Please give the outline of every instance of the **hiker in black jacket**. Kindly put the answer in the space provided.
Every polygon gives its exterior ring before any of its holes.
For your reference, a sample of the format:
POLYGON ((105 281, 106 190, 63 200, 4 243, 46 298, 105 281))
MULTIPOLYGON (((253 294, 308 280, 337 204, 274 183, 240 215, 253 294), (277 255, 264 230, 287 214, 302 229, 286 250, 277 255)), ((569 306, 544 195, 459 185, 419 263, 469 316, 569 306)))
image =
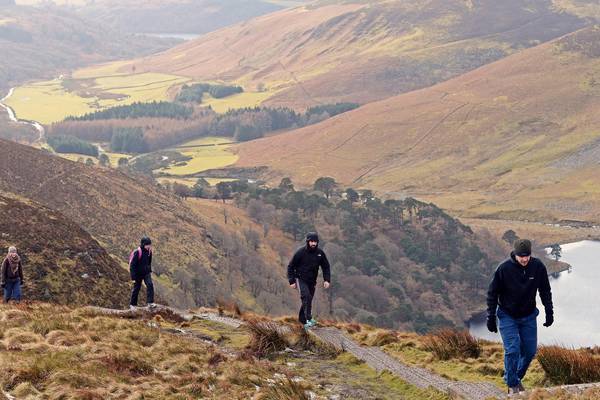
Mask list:
POLYGON ((545 308, 545 327, 552 326, 554 319, 552 297, 547 270, 542 261, 531 256, 531 241, 524 239, 520 239, 514 242, 514 250, 508 259, 499 265, 489 286, 487 298, 487 328, 492 332, 497 332, 499 327, 504 347, 505 379, 509 393, 517 393, 525 390, 521 382, 537 350, 537 323, 536 318, 540 311, 536 307, 536 294, 539 290, 540 297, 545 308))
POLYGON ((147 305, 150 307, 154 307, 154 288, 151 273, 152 275, 152 270, 151 266, 152 262, 152 243, 149 237, 143 237, 138 248, 131 253, 129 262, 130 264, 130 272, 131 278, 134 283, 131 295, 130 306, 131 309, 136 309, 138 302, 138 296, 143 282, 145 283, 147 291, 147 305))
POLYGON ((288 279, 291 287, 299 290, 301 297, 302 305, 299 312, 299 320, 304 326, 307 329, 317 324, 312 315, 312 301, 314 297, 319 267, 323 270, 324 288, 328 289, 331 281, 330 274, 330 265, 324 252, 318 247, 319 239, 318 234, 312 231, 306 235, 306 245, 297 250, 290 262, 288 266, 288 279))

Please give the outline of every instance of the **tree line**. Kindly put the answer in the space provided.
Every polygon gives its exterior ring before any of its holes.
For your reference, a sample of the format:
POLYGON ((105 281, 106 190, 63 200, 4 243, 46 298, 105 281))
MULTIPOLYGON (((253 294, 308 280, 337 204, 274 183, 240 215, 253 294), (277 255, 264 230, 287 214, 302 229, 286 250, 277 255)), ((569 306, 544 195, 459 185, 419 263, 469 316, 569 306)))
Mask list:
POLYGON ((193 108, 188 106, 172 102, 160 101, 161 102, 154 101, 149 103, 136 102, 129 105, 121 105, 85 114, 81 116, 68 116, 64 121, 85 121, 138 118, 143 118, 147 117, 154 118, 190 118, 193 113, 193 108))
POLYGON ((73 153, 91 156, 96 157, 98 156, 98 147, 90 143, 73 136, 56 135, 48 137, 48 143, 56 152, 61 153, 73 153))
POLYGON ((477 243, 477 239, 471 229, 454 219, 432 204, 424 203, 412 198, 383 200, 375 196, 372 191, 343 188, 331 177, 318 178, 310 190, 297 190, 290 178, 283 179, 277 187, 271 188, 245 182, 222 182, 211 188, 202 179, 192 188, 183 189, 183 185, 172 185, 175 192, 183 196, 193 195, 223 201, 229 200, 245 210, 252 219, 261 223, 265 232, 277 228, 296 241, 301 241, 304 233, 313 230, 323 232, 325 250, 332 261, 335 278, 328 302, 328 308, 332 316, 393 328, 412 329, 423 332, 443 326, 460 325, 474 298, 483 298, 493 263, 485 252, 477 243))
POLYGON ((201 103, 204 95, 206 93, 210 94, 214 98, 223 98, 243 92, 243 88, 239 86, 222 85, 218 85, 203 83, 188 85, 184 84, 176 98, 174 99, 179 102, 192 103, 201 103))
MULTIPOLYGON (((299 113, 289 108, 280 108, 258 107, 231 110, 223 114, 219 114, 210 109, 197 110, 192 117, 187 119, 146 117, 119 119, 120 118, 106 119, 91 117, 87 119, 70 119, 52 124, 48 130, 48 136, 73 136, 87 141, 112 142, 113 135, 124 130, 141 129, 142 133, 142 142, 132 150, 126 151, 137 153, 164 149, 198 137, 214 136, 231 137, 238 141, 245 141, 263 137, 266 133, 279 130, 298 128, 316 123, 338 114, 359 107, 354 103, 339 103, 309 108, 303 113, 299 113)), ((106 115, 110 115, 109 108, 106 115)))

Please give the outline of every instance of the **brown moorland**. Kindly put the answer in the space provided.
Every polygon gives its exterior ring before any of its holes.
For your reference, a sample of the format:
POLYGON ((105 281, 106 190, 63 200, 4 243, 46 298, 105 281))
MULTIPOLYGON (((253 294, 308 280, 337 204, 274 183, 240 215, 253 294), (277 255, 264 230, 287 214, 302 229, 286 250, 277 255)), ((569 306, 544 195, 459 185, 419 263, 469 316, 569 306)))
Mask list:
POLYGON ((285 175, 304 185, 312 184, 315 176, 331 176, 346 186, 370 188, 389 196, 411 195, 430 200, 460 216, 539 221, 581 220, 600 221, 600 192, 597 157, 600 141, 598 108, 600 104, 600 46, 600 27, 590 27, 543 45, 527 50, 438 85, 371 104, 310 127, 240 145, 238 167, 264 165, 270 168, 267 178, 275 182, 285 175))
POLYGON ((581 28, 588 22, 569 13, 571 6, 563 9, 546 0, 468 1, 448 0, 404 1, 328 1, 315 2, 305 6, 276 12, 216 31, 157 55, 133 61, 122 67, 129 70, 132 64, 140 71, 162 72, 191 77, 201 80, 235 82, 250 91, 267 90, 269 99, 263 104, 275 106, 285 105, 300 109, 310 105, 343 101, 365 103, 434 84, 496 60, 523 48, 530 47, 581 28))

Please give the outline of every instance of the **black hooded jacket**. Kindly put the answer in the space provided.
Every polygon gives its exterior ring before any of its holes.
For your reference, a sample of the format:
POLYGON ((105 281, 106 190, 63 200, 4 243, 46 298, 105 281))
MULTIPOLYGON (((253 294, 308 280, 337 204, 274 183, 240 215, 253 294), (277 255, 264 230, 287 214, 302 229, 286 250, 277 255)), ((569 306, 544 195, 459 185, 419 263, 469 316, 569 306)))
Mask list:
POLYGON ((324 252, 320 248, 310 249, 307 245, 298 249, 292 258, 288 266, 288 279, 290 284, 294 284, 297 278, 302 280, 311 285, 315 285, 317 280, 319 266, 322 268, 324 280, 330 283, 330 264, 324 252))
POLYGON ((538 290, 547 315, 553 315, 553 308, 552 297, 547 270, 542 261, 532 256, 526 267, 522 267, 517 261, 513 252, 510 257, 499 265, 489 286, 487 297, 488 316, 495 316, 498 306, 509 315, 514 318, 523 318, 534 313, 536 306, 536 294, 538 290))
POLYGON ((134 280, 141 279, 152 272, 151 263, 152 265, 152 253, 141 246, 141 258, 139 255, 140 248, 135 250, 131 260, 130 267, 130 271, 131 279, 134 280))

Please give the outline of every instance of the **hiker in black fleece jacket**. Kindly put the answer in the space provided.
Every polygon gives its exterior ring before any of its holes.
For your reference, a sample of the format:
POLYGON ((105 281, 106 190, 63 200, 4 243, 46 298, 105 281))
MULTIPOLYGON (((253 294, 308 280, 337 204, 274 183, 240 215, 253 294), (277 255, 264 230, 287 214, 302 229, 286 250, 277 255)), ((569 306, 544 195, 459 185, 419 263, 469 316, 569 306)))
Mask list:
POLYGON ((324 288, 328 289, 331 281, 330 270, 330 265, 324 252, 318 246, 319 238, 317 233, 312 232, 307 234, 306 239, 306 245, 297 250, 290 262, 288 266, 288 278, 290 286, 295 289, 298 288, 300 292, 302 303, 299 313, 299 321, 306 327, 310 327, 316 325, 316 321, 312 318, 312 300, 314 296, 319 268, 320 266, 323 272, 324 288))
POLYGON ((553 307, 551 290, 546 267, 539 259, 531 256, 531 241, 524 239, 519 239, 514 244, 514 250, 508 259, 499 265, 489 286, 487 298, 487 328, 492 332, 500 331, 504 348, 504 356, 505 370, 504 379, 508 387, 508 394, 518 393, 525 390, 521 382, 525 375, 529 366, 537 351, 537 316, 540 312, 536 307, 536 294, 539 290, 541 300, 545 308, 545 327, 551 326, 554 321, 553 307))

